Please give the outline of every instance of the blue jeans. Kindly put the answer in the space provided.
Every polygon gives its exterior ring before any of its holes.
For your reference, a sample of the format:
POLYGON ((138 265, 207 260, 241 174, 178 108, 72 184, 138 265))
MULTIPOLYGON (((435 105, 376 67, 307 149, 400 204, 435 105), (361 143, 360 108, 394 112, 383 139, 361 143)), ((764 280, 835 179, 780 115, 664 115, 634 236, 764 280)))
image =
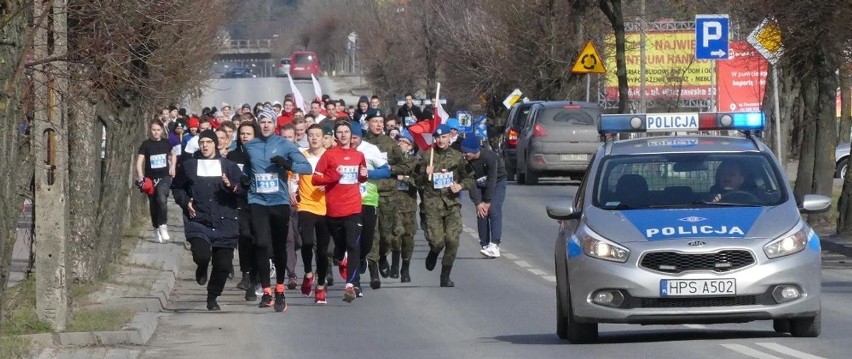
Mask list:
MULTIPOLYGON (((490 203, 489 215, 485 218, 477 217, 478 233, 481 247, 492 243, 499 245, 501 241, 502 229, 502 207, 506 194, 506 180, 504 179, 497 182, 495 188, 493 196, 490 203)), ((484 197, 486 188, 477 188, 484 197)))

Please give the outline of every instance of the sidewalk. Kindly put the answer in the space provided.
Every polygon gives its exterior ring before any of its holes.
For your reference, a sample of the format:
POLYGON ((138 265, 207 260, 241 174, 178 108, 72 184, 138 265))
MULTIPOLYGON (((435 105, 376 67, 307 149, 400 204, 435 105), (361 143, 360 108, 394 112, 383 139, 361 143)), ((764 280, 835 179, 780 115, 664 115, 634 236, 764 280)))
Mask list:
POLYGON ((107 313, 111 310, 128 311, 135 312, 130 321, 118 331, 50 333, 38 334, 27 336, 44 349, 34 358, 43 359, 66 358, 138 358, 145 348, 138 347, 147 344, 159 325, 160 312, 165 308, 173 291, 184 253, 184 230, 180 208, 169 199, 169 231, 171 240, 164 243, 157 243, 149 226, 145 225, 138 235, 135 245, 129 254, 121 260, 117 273, 101 282, 100 288, 75 304, 75 312, 107 313))

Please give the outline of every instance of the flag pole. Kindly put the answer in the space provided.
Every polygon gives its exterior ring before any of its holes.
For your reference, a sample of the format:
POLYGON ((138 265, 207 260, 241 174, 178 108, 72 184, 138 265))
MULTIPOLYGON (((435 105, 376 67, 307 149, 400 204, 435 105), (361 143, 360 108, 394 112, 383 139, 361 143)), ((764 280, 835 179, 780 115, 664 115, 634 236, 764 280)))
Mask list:
MULTIPOLYGON (((434 110, 432 122, 435 124, 434 117, 437 112, 440 99, 439 92, 440 94, 440 81, 437 84, 435 100, 436 102, 434 105, 434 110)), ((430 158, 429 167, 432 167, 434 173, 433 161, 434 163, 435 142, 435 138, 433 136, 432 147, 430 153, 430 158)), ((428 180, 432 181, 432 174, 428 175, 428 180)), ((437 128, 432 129, 433 135, 436 129, 437 128)))

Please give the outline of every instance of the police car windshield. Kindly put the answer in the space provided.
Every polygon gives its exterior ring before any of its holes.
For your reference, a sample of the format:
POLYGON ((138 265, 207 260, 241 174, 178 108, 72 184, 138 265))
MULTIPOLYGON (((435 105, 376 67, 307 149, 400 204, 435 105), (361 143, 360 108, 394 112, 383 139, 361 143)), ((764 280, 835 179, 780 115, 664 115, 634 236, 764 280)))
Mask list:
POLYGON ((786 189, 779 171, 766 155, 755 153, 726 153, 710 154, 681 153, 673 154, 628 155, 607 157, 600 166, 595 186, 594 205, 602 209, 624 210, 654 208, 691 208, 721 206, 768 206, 777 205, 786 201, 786 189))

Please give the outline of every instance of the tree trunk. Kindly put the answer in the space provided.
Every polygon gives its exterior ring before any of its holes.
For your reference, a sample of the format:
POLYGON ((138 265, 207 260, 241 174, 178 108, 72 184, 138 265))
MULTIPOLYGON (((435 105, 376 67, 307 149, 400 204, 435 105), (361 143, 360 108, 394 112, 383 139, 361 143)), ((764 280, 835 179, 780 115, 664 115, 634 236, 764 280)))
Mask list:
POLYGON ((629 91, 627 74, 625 53, 626 45, 625 30, 621 0, 600 0, 599 6, 610 22, 614 31, 616 46, 616 59, 619 94, 619 98, 618 113, 626 113, 628 104, 628 91, 629 91))
POLYGON ((852 139, 852 64, 844 64, 840 66, 840 78, 841 104, 839 136, 838 141, 840 143, 850 142, 852 139))

